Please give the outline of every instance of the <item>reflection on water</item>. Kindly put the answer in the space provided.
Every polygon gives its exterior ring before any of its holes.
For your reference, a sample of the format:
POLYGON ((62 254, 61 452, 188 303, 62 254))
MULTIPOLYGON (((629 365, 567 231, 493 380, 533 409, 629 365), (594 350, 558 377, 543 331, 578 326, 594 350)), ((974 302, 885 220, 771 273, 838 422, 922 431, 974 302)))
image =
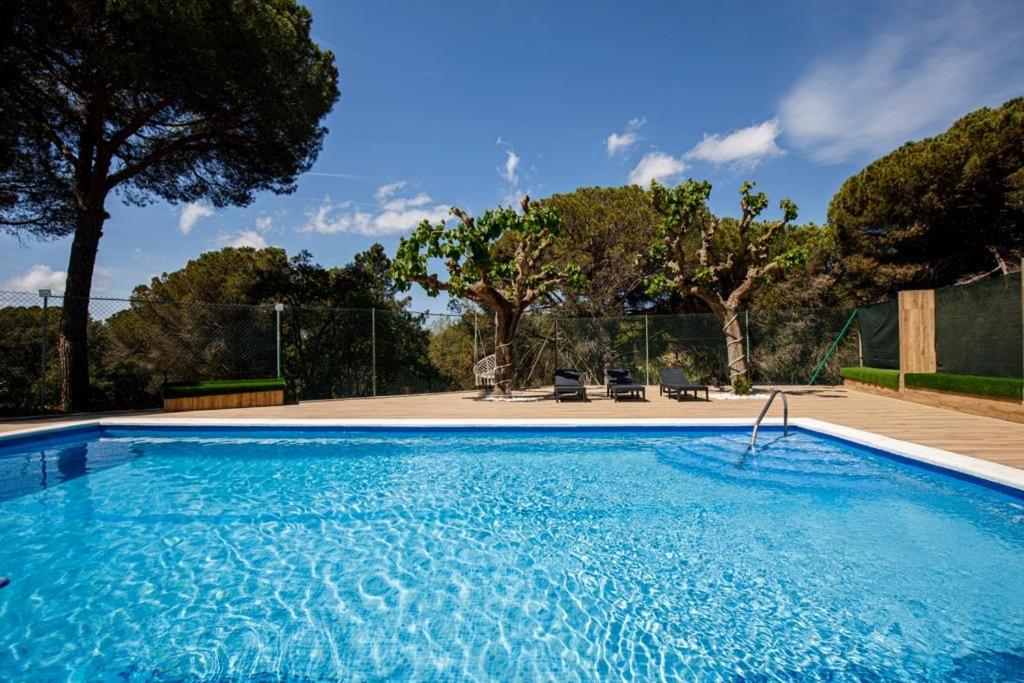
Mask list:
POLYGON ((141 456, 140 449, 104 448, 102 442, 84 440, 57 444, 31 452, 9 453, 0 452, 0 501, 8 500, 49 488, 95 472, 129 462, 133 458, 141 456))
POLYGON ((83 443, 70 446, 59 450, 57 458, 57 466, 61 476, 60 481, 67 481, 87 474, 88 447, 83 443))

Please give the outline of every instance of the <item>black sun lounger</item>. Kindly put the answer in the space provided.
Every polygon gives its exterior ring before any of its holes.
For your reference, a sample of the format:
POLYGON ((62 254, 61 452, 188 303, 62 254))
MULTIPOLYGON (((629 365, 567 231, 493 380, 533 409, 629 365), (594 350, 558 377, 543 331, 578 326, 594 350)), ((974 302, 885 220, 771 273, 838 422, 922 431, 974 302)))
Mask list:
POLYGON ((572 396, 587 401, 586 388, 580 381, 580 372, 569 369, 560 369, 555 371, 554 382, 554 395, 557 402, 561 402, 562 398, 568 396, 572 396))
POLYGON ((681 401, 691 390, 695 398, 699 398, 699 392, 703 391, 705 395, 705 400, 709 400, 709 391, 708 386, 692 382, 688 379, 681 368, 661 368, 659 372, 660 382, 659 393, 681 401))
POLYGON ((621 396, 627 396, 646 400, 646 388, 644 385, 637 383, 628 370, 607 368, 605 372, 606 376, 606 394, 610 396, 617 402, 621 396))

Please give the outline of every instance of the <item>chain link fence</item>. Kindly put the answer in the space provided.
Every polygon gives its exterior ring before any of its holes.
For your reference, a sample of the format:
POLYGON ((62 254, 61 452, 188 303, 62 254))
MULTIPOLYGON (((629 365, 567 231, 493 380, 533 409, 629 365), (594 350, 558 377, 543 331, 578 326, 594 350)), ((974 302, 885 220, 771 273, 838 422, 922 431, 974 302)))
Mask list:
MULTIPOLYGON (((472 311, 459 314, 424 314, 395 309, 363 310, 289 306, 193 303, 93 297, 89 302, 88 332, 92 407, 99 410, 157 407, 163 382, 284 376, 290 401, 411 394, 474 389, 474 363, 495 352, 494 317, 472 311)), ((640 380, 656 384, 659 367, 683 367, 693 380, 723 386, 729 379, 725 340, 720 322, 711 314, 630 316, 599 318, 561 318, 541 311, 522 318, 513 346, 515 388, 548 386, 557 367, 577 367, 591 383, 603 383, 604 367, 626 367, 640 380)), ((815 382, 819 384, 838 384, 838 367, 856 364, 856 330, 846 335, 836 349, 831 349, 849 318, 849 310, 759 311, 741 314, 751 375, 755 384, 806 384, 820 362, 825 360, 815 382)), ((29 414, 55 411, 59 397, 59 326, 64 297, 0 291, 0 414, 29 414)))
MULTIPOLYGON (((558 320, 558 358, 561 365, 579 369, 591 383, 603 383, 604 367, 628 368, 637 379, 650 384, 657 383, 659 368, 682 367, 691 380, 712 385, 726 385, 729 377, 726 338, 719 320, 713 314, 687 314, 565 319, 558 320)), ((852 312, 841 309, 807 309, 803 310, 744 312, 739 317, 744 334, 745 354, 752 381, 762 385, 806 385, 817 370, 815 384, 840 384, 839 368, 857 362, 856 330, 850 335, 848 329, 852 312)))

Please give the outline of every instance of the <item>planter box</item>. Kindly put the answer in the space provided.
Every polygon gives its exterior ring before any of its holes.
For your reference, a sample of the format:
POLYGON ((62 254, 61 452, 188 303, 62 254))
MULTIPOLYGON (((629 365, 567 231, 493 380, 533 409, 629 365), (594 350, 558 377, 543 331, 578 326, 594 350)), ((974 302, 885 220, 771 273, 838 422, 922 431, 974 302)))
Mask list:
POLYGON ((1011 421, 1024 423, 1024 407, 1020 400, 981 396, 954 392, 915 388, 911 389, 904 388, 902 392, 902 398, 916 403, 955 410, 961 412, 1011 421))
POLYGON ((898 391, 876 385, 845 379, 844 388, 887 397, 901 399, 920 404, 953 410, 960 412, 1016 422, 1024 423, 1024 405, 1020 400, 999 398, 954 392, 918 388, 912 389, 904 388, 898 391))
POLYGON ((843 383, 844 388, 850 389, 867 393, 894 398, 901 398, 901 391, 870 383, 844 378, 843 383))
POLYGON ((267 380, 237 380, 166 384, 163 388, 163 408, 165 412, 273 406, 283 405, 285 384, 283 379, 271 379, 267 380))
POLYGON ((284 390, 267 390, 220 394, 207 396, 195 396, 175 398, 164 398, 163 403, 163 411, 168 412, 238 408, 284 405, 284 390))

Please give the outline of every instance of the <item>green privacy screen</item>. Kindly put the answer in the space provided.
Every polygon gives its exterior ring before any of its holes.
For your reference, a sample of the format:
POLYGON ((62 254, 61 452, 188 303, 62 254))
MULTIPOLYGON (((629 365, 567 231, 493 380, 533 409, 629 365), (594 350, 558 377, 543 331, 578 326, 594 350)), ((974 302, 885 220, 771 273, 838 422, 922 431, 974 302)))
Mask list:
POLYGON ((858 316, 860 329, 863 365, 867 367, 891 369, 899 369, 899 321, 898 300, 894 299, 880 304, 863 307, 858 310, 858 316))
POLYGON ((938 372, 961 374, 1020 378, 1022 374, 1022 328, 1021 274, 1015 274, 991 278, 967 285, 953 286, 937 289, 935 296, 936 351, 938 372))

